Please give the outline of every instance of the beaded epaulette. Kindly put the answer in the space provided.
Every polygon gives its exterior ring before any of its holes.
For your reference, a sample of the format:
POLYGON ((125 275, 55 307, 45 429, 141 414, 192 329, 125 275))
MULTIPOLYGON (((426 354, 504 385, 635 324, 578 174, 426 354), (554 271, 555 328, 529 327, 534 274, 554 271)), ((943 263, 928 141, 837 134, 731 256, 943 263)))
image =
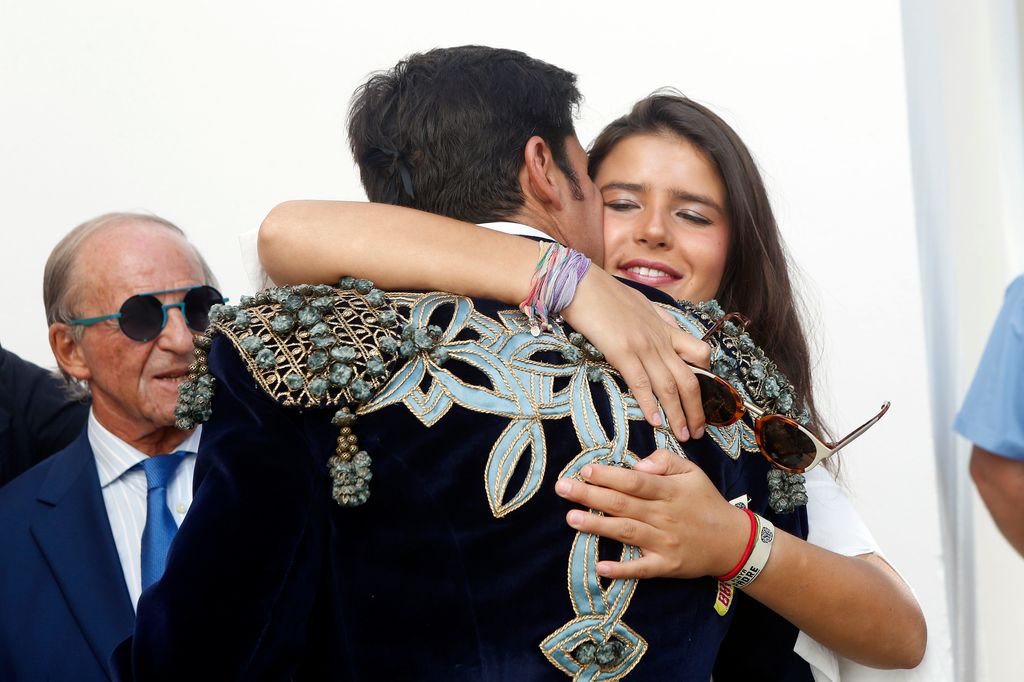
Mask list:
MULTIPOLYGON (((722 325, 721 332, 708 340, 713 350, 720 348, 727 352, 713 353, 712 371, 746 393, 755 404, 773 413, 781 414, 806 425, 810 422, 810 412, 797 398, 795 388, 777 366, 740 326, 730 321, 722 325)), ((681 300, 681 305, 708 328, 725 315, 716 301, 712 300, 695 305, 681 300)))
POLYGON ((335 455, 327 462, 334 484, 333 496, 341 506, 357 506, 369 499, 370 455, 360 449, 352 427, 358 405, 370 399, 388 381, 403 358, 411 355, 413 346, 427 342, 406 326, 381 290, 375 289, 369 280, 344 278, 336 288, 328 285, 301 285, 272 288, 242 299, 240 306, 218 305, 210 310, 210 325, 204 334, 194 338, 196 361, 189 369, 189 377, 179 386, 176 427, 187 430, 209 419, 215 379, 207 372, 206 355, 215 336, 222 335, 233 344, 258 386, 282 406, 298 408, 338 408, 332 422, 341 428, 335 455))
MULTIPOLYGON (((797 395, 797 390, 767 355, 741 327, 731 322, 727 322, 708 341, 712 349, 712 372, 724 379, 749 400, 766 412, 786 416, 807 426, 812 416, 797 395)), ((768 506, 779 513, 791 512, 801 505, 807 505, 807 492, 804 486, 804 475, 773 468, 768 471, 768 506)), ((697 325, 699 337, 710 329, 726 314, 716 300, 694 304, 687 301, 677 301, 686 316, 697 325)), ((709 427, 708 432, 727 453, 742 450, 756 453, 758 448, 749 425, 738 421, 733 427, 733 447, 724 441, 725 429, 709 427)))

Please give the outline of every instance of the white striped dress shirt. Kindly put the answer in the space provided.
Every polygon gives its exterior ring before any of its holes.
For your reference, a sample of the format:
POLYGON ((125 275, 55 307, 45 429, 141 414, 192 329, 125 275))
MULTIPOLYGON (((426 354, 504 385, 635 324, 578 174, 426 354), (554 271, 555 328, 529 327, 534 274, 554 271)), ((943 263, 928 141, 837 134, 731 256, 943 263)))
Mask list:
MULTIPOLYGON (((90 410, 88 425, 88 436, 96 461, 102 493, 115 543, 133 608, 137 605, 141 590, 141 539, 147 516, 147 485, 145 471, 131 468, 148 456, 122 440, 103 427, 90 410)), ((201 431, 201 425, 173 450, 192 453, 184 457, 167 488, 167 505, 179 527, 192 501, 193 472, 201 431)))

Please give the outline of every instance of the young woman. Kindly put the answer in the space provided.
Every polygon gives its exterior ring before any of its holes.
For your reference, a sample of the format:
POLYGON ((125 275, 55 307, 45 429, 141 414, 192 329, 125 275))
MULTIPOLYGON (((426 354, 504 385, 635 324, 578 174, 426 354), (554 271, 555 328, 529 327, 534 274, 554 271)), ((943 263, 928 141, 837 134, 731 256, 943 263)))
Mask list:
MULTIPOLYGON (((785 374, 805 402, 818 433, 823 431, 814 406, 807 345, 796 308, 781 239, 759 174, 749 152, 732 129, 708 109, 676 94, 657 94, 638 102, 630 113, 609 125, 593 143, 589 171, 604 199, 605 271, 662 289, 678 299, 700 301, 717 298, 723 310, 742 312, 752 320, 747 330, 785 374)), ((538 250, 534 241, 399 207, 355 203, 310 201, 284 203, 269 214, 259 233, 259 256, 271 278, 280 284, 316 281, 331 282, 346 274, 368 277, 384 288, 440 289, 517 304, 526 297, 538 250)), ((909 668, 918 664, 925 650, 926 632, 920 608, 902 580, 877 554, 877 547, 827 472, 817 469, 808 475, 811 543, 780 533, 765 571, 745 591, 838 654, 874 667, 909 668), (816 519, 828 517, 821 525, 839 531, 815 536, 816 519), (826 498, 834 507, 823 512, 819 504, 826 498)), ((735 562, 747 537, 737 509, 724 500, 696 465, 655 454, 631 473, 598 466, 584 472, 588 482, 561 480, 556 489, 566 498, 613 514, 616 518, 569 512, 569 525, 642 547, 644 556, 633 563, 600 562, 603 576, 694 577, 716 574, 735 562)), ((562 315, 604 352, 613 365, 645 363, 643 356, 680 351, 666 337, 650 338, 651 322, 640 323, 633 291, 592 267, 562 315)), ((661 385, 661 402, 674 391, 665 384, 685 385, 688 377, 653 376, 640 388, 661 385)), ((701 437, 703 418, 698 408, 685 404, 687 436, 701 437)), ((822 652, 806 641, 796 648, 820 670, 822 652)))

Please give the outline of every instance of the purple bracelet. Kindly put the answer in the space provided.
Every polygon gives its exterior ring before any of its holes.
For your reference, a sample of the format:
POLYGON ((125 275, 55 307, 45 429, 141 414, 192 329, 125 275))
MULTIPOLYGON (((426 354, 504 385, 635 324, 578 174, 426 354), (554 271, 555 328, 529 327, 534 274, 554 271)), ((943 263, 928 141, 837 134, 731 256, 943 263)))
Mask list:
POLYGON ((531 280, 531 289, 526 299, 520 304, 520 308, 528 317, 532 334, 537 337, 541 331, 550 331, 550 318, 556 316, 572 302, 577 288, 591 265, 590 259, 580 252, 553 242, 540 242, 540 257, 531 280))

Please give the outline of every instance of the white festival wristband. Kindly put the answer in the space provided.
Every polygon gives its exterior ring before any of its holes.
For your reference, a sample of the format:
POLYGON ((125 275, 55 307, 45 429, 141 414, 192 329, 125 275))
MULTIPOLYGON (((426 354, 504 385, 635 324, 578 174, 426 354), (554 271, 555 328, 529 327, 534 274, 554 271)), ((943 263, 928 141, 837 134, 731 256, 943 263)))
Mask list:
POLYGON ((738 573, 726 582, 736 588, 744 588, 751 584, 760 574, 769 559, 775 536, 775 529, 773 524, 755 513, 758 527, 754 546, 748 559, 738 573))

